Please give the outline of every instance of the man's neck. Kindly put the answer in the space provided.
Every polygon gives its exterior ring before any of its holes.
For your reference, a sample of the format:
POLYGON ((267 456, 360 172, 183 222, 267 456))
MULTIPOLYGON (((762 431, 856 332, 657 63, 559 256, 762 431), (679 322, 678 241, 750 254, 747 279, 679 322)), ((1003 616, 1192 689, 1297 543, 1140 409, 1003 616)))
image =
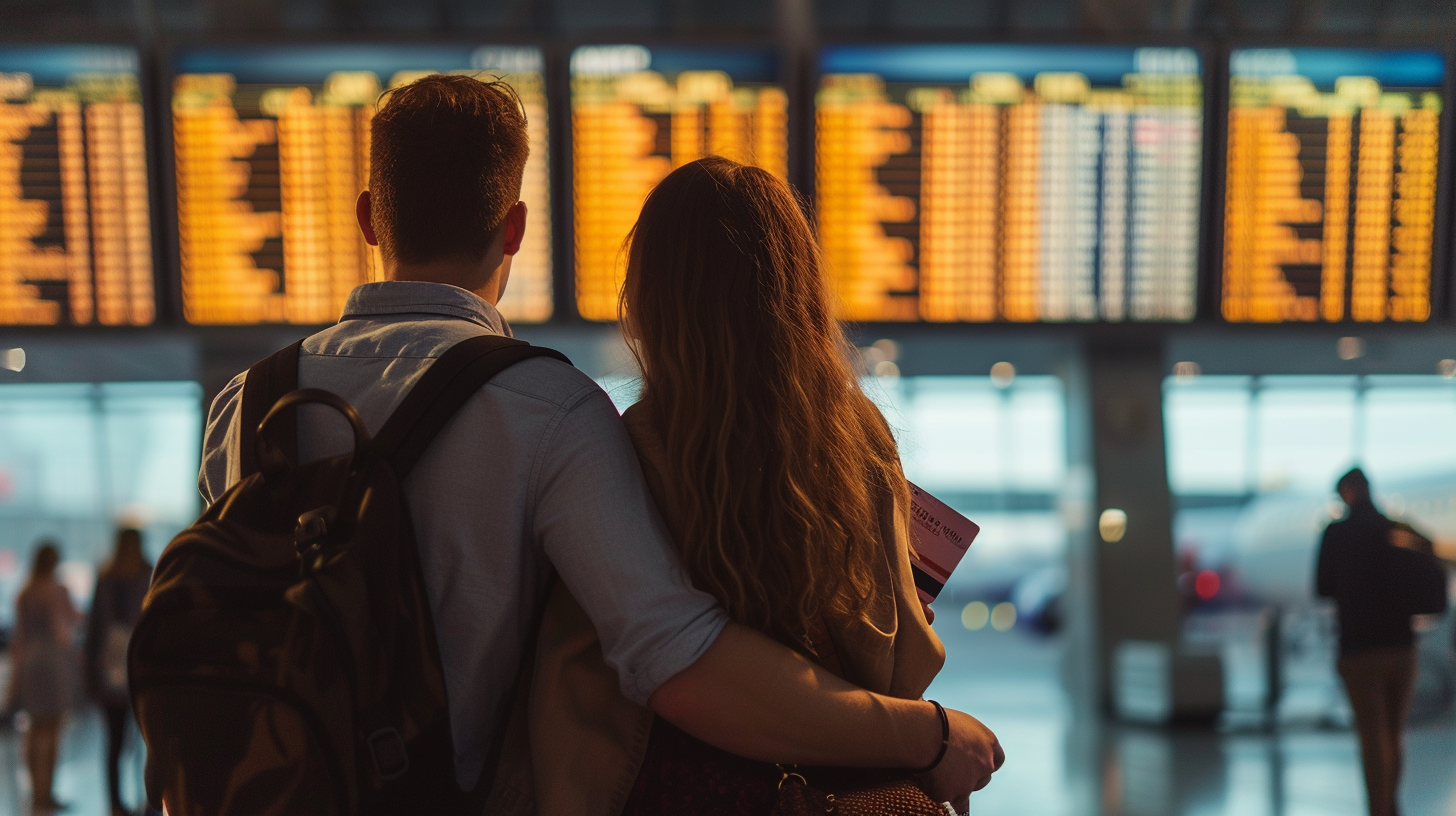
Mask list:
POLYGON ((438 283, 450 285, 470 291, 493 305, 497 305, 500 298, 500 286, 501 270, 498 264, 493 268, 487 268, 484 263, 473 263, 466 261, 434 261, 422 264, 392 263, 386 264, 385 280, 438 283))

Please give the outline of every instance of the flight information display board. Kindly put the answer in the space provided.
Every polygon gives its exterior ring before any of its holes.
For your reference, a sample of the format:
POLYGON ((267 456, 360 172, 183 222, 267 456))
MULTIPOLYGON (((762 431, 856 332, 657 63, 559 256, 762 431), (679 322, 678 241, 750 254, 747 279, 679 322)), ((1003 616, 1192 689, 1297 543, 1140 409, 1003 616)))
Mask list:
POLYGON ((130 47, 80 46, 0 46, 0 325, 146 325, 155 318, 153 258, 145 128, 137 52, 130 47))
POLYGON ((1194 49, 1082 46, 922 45, 827 46, 821 53, 816 108, 816 183, 819 224, 825 260, 846 319, 872 321, 1186 321, 1195 316, 1203 128, 1201 56, 1194 49))
POLYGON ((315 45, 184 49, 173 54, 172 113, 178 239, 184 315, 193 324, 322 323, 336 320, 352 287, 382 275, 378 250, 365 245, 355 218, 355 198, 368 186, 370 123, 382 93, 434 72, 506 79, 519 94, 529 123, 530 151, 521 196, 528 206, 528 229, 499 309, 506 318, 526 323, 548 320, 553 310, 547 111, 542 53, 538 48, 513 46, 315 45))
POLYGON ((787 95, 781 83, 777 55, 770 49, 645 47, 636 44, 578 47, 571 57, 572 143, 577 311, 590 320, 616 320, 618 298, 625 272, 624 240, 635 223, 646 196, 672 169, 712 154, 761 167, 784 179, 788 173, 787 95))
POLYGON ((1222 314, 1229 321, 1424 321, 1430 317, 1433 244, 1445 61, 1437 52, 1317 48, 1239 49, 1231 52, 1223 251, 1222 314))

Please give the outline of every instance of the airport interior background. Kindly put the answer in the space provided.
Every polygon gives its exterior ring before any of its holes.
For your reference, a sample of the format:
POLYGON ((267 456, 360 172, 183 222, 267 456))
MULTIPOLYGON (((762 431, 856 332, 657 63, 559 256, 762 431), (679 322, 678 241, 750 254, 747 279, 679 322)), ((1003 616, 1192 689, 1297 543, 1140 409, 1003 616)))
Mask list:
MULTIPOLYGON (((1311 591, 1320 530, 1340 513, 1332 485, 1352 465, 1366 469, 1382 509, 1456 548, 1456 346, 1450 117, 1456 3, 1440 0, 0 0, 0 627, 7 627, 36 542, 51 538, 64 549, 60 577, 83 609, 118 523, 141 527, 150 559, 202 510, 195 483, 207 403, 237 371, 336 318, 349 288, 380 273, 353 225, 353 198, 367 183, 368 120, 380 92, 432 71, 500 74, 517 88, 531 122, 532 155, 522 190, 533 220, 502 308, 521 338, 563 350, 625 407, 635 398, 633 363, 615 325, 621 242, 646 191, 675 165, 713 153, 757 164, 796 185, 817 221, 827 267, 871 395, 894 427, 909 479, 979 524, 982 532, 934 605, 948 663, 928 695, 985 719, 1005 744, 1007 765, 970 803, 975 816, 1355 816, 1366 808, 1350 711, 1335 669, 1334 615, 1311 591)), ((1418 620, 1420 661, 1402 799, 1406 814, 1456 814, 1456 632, 1449 615, 1418 620)), ((69 721, 57 791, 77 812, 103 814, 102 725, 84 706, 69 721)), ((20 720, 0 732, 0 815, 26 811, 20 720)), ((141 754, 127 752, 124 796, 139 802, 141 754)))

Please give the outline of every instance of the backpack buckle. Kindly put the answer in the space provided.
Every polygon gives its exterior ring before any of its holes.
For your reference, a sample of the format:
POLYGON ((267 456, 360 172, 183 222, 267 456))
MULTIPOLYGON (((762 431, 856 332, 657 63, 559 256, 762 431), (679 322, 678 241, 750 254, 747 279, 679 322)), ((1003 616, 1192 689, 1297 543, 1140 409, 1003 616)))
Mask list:
POLYGON ((317 567, 320 561, 323 541, 330 534, 330 524, 336 517, 336 510, 331 506, 325 506, 307 512, 299 516, 294 533, 294 540, 297 553, 300 560, 300 575, 307 578, 308 573, 317 567))
POLYGON ((409 767, 409 757, 402 737, 394 727, 387 727, 377 730, 367 738, 367 743, 373 762, 375 772, 382 781, 391 781, 404 775, 409 767))
POLYGON ((325 506, 306 512, 299 516, 294 533, 294 542, 300 553, 329 535, 329 527, 335 516, 335 509, 331 506, 325 506))

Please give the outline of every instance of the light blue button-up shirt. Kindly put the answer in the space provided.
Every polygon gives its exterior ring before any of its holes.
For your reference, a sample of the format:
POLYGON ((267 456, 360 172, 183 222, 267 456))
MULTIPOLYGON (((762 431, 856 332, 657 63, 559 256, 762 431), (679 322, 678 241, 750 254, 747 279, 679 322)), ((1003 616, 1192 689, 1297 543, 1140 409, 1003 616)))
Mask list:
MULTIPOLYGON (((404 483, 440 646, 455 744, 457 777, 464 786, 475 783, 502 717, 536 608, 552 565, 595 623, 607 663, 617 670, 624 695, 643 704, 660 684, 697 660, 718 636, 728 618, 712 597, 691 587, 646 487, 632 444, 609 397, 585 374, 556 360, 530 359, 502 372, 469 401, 435 440, 404 483)), ((496 309, 473 293, 450 285, 416 282, 382 282, 360 285, 349 295, 342 322, 305 340, 300 358, 300 386, 330 390, 352 403, 375 433, 435 358, 461 340, 475 335, 511 333, 496 309)), ((208 419, 200 481, 202 496, 210 503, 239 479, 238 418, 244 374, 240 374, 215 398, 208 419)), ((326 408, 308 405, 300 413, 299 454, 305 461, 346 451, 352 442, 345 422, 326 408)))

